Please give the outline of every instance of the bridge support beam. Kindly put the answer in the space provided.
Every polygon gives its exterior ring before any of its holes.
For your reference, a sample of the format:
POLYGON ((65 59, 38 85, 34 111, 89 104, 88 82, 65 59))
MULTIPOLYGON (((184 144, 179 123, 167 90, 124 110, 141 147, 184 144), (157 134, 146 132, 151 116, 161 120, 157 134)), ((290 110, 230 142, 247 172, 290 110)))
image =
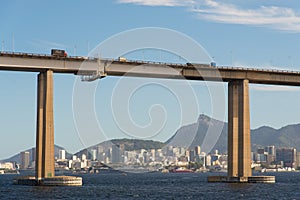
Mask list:
POLYGON ((249 97, 249 80, 230 80, 228 86, 228 173, 227 177, 225 176, 212 176, 208 177, 208 182, 223 182, 246 183, 275 183, 275 176, 252 176, 251 163, 251 152, 250 129, 250 120, 249 97))
POLYGON ((46 178, 54 177, 54 128, 53 105, 53 71, 48 70, 38 74, 37 100, 37 116, 36 139, 36 179, 39 180, 46 178))
POLYGON ((234 80, 229 82, 228 87, 228 178, 237 178, 242 181, 243 179, 248 180, 248 177, 252 177, 251 162, 251 152, 250 129, 250 122, 249 99, 249 80, 234 80))

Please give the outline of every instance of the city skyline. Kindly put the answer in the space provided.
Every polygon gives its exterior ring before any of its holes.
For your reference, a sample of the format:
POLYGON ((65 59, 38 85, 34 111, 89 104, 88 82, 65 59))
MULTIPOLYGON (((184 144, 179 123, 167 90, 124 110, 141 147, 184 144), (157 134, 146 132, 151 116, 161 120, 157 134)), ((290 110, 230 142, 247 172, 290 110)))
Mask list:
MULTIPOLYGON (((183 3, 176 1, 153 1, 122 0, 116 1, 91 2, 87 3, 75 1, 71 10, 67 2, 57 2, 60 6, 56 7, 54 2, 42 2, 30 1, 26 2, 12 1, 5 1, 1 7, 0 36, 3 51, 10 51, 44 53, 49 54, 52 48, 66 49, 69 55, 77 55, 84 56, 97 45, 111 36, 133 28, 156 27, 171 29, 184 33, 202 45, 218 65, 248 66, 263 67, 279 67, 292 70, 299 71, 300 59, 297 55, 299 48, 296 44, 300 41, 299 31, 299 5, 292 1, 269 1, 262 6, 258 1, 246 2, 222 1, 218 3, 210 0, 195 2, 190 0, 183 3), (240 20, 228 19, 233 16, 246 16, 240 20), (232 11, 233 15, 225 14, 224 10, 232 11), (254 17, 259 17, 258 23, 254 21, 254 17), (294 23, 285 23, 290 20, 294 23), (254 13, 252 17, 248 15, 254 13)), ((0 144, 6 150, 0 154, 0 159, 5 158, 15 152, 21 151, 35 144, 36 98, 36 73, 0 72, 1 108, 3 114, 0 117, 2 124, 0 131, 3 139, 0 144), (13 146, 9 144, 15 137, 19 139, 13 146)), ((279 128, 288 124, 299 123, 299 110, 300 106, 297 102, 300 90, 295 87, 281 87, 250 85, 251 128, 255 128, 265 125, 279 128)), ((55 103, 55 143, 65 147, 72 152, 94 142, 82 139, 83 135, 78 134, 73 117, 72 102, 75 78, 70 76, 56 74, 54 79, 55 103)), ((137 94, 133 104, 138 108, 132 110, 132 118, 141 126, 146 126, 149 122, 149 105, 158 104, 165 105, 167 113, 176 107, 176 102, 169 91, 157 86, 156 84, 137 94)), ((108 125, 104 128, 106 135, 105 139, 124 137, 124 133, 114 124, 113 115, 110 109, 112 92, 120 78, 107 78, 100 80, 96 97, 98 103, 96 107, 101 122, 108 125)), ((194 123, 202 112, 211 116, 210 96, 203 83, 191 82, 193 89, 196 93, 199 106, 199 110, 186 118, 180 120, 180 110, 168 114, 167 119, 171 121, 158 139, 163 140, 174 134, 177 129, 183 125, 194 123)), ((164 57, 164 61, 174 62, 180 59, 146 51, 132 55, 132 58, 158 61, 164 57)), ((181 82, 173 82, 168 84, 179 84, 181 82)))
MULTIPOLYGON (((177 146, 165 146, 161 148, 158 146, 150 146, 143 148, 133 148, 130 146, 126 146, 122 143, 118 144, 112 143, 102 143, 80 151, 80 152, 66 156, 66 151, 60 148, 55 155, 55 169, 63 173, 67 172, 78 173, 102 173, 108 170, 115 170, 134 173, 147 172, 161 172, 165 173, 174 172, 225 172, 228 168, 228 157, 227 153, 220 153, 217 149, 209 153, 201 150, 201 146, 196 146, 188 148, 177 146)), ((272 145, 270 146, 262 146, 256 149, 251 152, 251 167, 254 171, 261 172, 288 172, 299 171, 300 167, 300 153, 294 147, 280 147, 272 145)), ((35 148, 32 148, 31 150, 20 152, 20 160, 16 161, 10 160, 0 163, 0 168, 4 174, 6 172, 16 173, 20 170, 35 170, 35 148)))

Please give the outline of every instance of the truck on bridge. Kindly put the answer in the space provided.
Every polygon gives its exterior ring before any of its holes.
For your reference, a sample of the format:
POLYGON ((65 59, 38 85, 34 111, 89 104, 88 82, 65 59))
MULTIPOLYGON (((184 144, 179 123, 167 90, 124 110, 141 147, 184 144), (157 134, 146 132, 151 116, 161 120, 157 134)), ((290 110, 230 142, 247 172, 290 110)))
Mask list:
POLYGON ((55 49, 51 49, 51 54, 52 56, 61 57, 67 57, 67 52, 66 54, 65 50, 55 49))

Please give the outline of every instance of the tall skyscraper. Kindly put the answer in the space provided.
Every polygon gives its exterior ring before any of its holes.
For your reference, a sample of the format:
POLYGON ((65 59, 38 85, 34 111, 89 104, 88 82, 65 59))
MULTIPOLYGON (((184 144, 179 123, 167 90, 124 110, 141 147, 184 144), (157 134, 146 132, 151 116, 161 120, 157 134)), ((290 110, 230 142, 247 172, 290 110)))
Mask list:
POLYGON ((30 162, 30 152, 26 151, 24 151, 20 153, 21 167, 21 169, 28 169, 30 162))
POLYGON ((195 155, 200 155, 201 153, 201 147, 200 146, 196 146, 195 149, 195 155))
POLYGON ((194 150, 190 150, 189 153, 189 157, 191 162, 194 162, 195 160, 196 154, 195 156, 195 151, 194 150))

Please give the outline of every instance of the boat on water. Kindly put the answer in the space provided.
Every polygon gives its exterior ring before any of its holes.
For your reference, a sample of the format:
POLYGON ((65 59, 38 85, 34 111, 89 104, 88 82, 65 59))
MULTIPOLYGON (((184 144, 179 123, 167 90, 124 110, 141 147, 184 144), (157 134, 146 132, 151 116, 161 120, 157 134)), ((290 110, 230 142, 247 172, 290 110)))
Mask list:
POLYGON ((182 168, 179 168, 171 170, 172 173, 194 173, 194 171, 190 169, 184 168, 180 167, 182 168))

